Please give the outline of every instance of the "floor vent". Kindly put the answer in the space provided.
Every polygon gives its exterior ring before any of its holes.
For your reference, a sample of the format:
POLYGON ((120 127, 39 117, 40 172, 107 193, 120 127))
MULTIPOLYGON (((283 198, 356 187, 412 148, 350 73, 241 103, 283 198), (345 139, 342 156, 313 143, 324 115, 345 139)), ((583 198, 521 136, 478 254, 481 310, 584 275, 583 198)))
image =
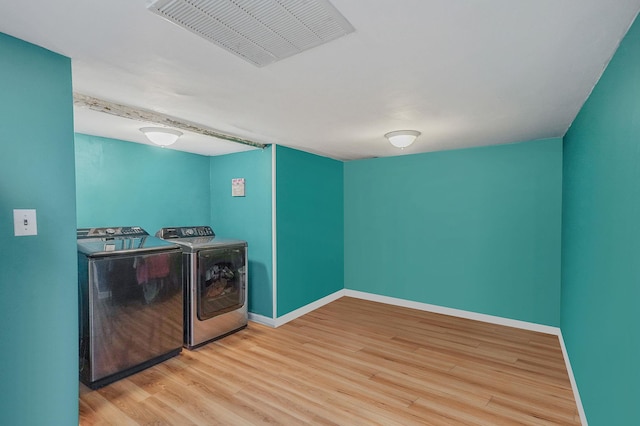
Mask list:
POLYGON ((259 67, 264 66, 343 36, 354 31, 353 27, 335 8, 328 0, 152 0, 148 6, 149 10, 178 25, 210 41, 259 67))

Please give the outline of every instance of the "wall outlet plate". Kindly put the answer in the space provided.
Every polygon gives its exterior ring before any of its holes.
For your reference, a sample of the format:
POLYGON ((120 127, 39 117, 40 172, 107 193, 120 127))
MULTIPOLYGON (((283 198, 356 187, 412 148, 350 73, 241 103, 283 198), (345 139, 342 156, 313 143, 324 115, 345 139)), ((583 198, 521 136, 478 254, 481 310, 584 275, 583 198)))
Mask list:
POLYGON ((14 232, 15 236, 26 236, 37 235, 36 209, 14 209, 14 232))

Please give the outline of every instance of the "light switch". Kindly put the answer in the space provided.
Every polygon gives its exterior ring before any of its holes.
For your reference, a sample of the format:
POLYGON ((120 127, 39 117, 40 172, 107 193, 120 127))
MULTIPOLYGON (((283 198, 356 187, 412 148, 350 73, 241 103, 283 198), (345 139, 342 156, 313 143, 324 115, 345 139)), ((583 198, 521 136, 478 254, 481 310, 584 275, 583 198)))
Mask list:
POLYGON ((37 235, 36 209, 14 209, 14 232, 15 236, 22 236, 37 235))

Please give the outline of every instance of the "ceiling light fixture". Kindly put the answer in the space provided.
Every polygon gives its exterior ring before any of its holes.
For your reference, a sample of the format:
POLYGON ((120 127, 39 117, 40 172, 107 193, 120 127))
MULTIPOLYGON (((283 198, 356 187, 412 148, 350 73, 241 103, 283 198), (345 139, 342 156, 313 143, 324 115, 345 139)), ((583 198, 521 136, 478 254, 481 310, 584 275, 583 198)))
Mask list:
POLYGON ((410 146, 421 133, 419 131, 409 130, 401 130, 390 132, 384 135, 394 147, 403 148, 410 146))
POLYGON ((151 142, 160 146, 167 146, 171 145, 177 141, 177 140, 183 133, 177 130, 159 127, 144 127, 139 129, 147 138, 151 142))

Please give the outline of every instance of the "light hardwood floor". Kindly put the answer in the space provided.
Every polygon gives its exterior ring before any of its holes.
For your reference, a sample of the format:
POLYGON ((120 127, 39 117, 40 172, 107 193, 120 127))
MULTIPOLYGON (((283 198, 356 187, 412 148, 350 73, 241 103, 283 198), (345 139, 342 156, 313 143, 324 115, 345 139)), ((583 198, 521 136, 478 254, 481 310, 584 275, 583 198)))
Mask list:
POLYGON ((177 357, 95 391, 80 385, 80 425, 148 425, 250 425, 254 424, 391 425, 467 425, 550 424, 579 425, 580 420, 557 336, 544 334, 344 297, 276 329, 250 322, 248 328, 193 351, 185 350, 177 357))

